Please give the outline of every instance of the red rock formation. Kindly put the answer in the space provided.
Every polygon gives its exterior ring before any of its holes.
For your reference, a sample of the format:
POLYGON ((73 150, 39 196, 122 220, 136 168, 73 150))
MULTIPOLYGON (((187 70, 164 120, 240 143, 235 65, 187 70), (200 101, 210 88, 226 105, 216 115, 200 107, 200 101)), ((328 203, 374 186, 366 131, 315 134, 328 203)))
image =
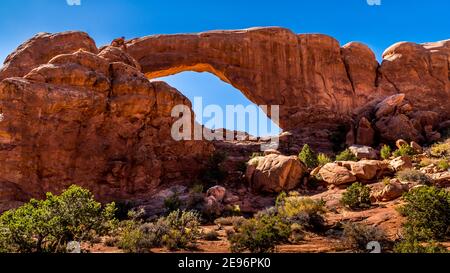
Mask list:
MULTIPOLYGON (((47 40, 47 34, 30 40, 26 45, 22 46, 41 56, 34 61, 27 60, 27 64, 36 64, 38 59, 48 62, 34 68, 23 77, 7 78, 0 83, 0 108, 3 117, 0 126, 0 201, 24 201, 23 196, 40 197, 47 191, 58 192, 72 184, 78 184, 91 190, 102 200, 133 198, 150 192, 164 182, 186 181, 196 176, 206 158, 212 153, 212 146, 204 141, 189 141, 175 142, 171 136, 171 126, 175 119, 171 117, 172 107, 179 104, 191 106, 189 100, 176 90, 162 82, 150 82, 138 69, 138 64, 130 56, 116 48, 104 48, 98 56, 95 49, 88 51, 74 47, 72 52, 63 48, 59 52, 56 46, 48 45, 55 50, 52 55, 40 47, 42 40, 47 40)), ((16 71, 20 77, 28 68, 17 63, 26 58, 17 52, 18 61, 10 60, 22 69, 11 69, 7 66, 3 71, 8 75, 16 71)), ((76 41, 64 40, 68 44, 84 44, 79 34, 72 34, 76 41)))
MULTIPOLYGON (((90 189, 103 199, 126 198, 149 192, 163 182, 180 181, 193 178, 201 167, 202 159, 211 153, 211 146, 204 142, 175 142, 170 136, 170 128, 174 120, 170 116, 171 108, 177 104, 191 105, 189 101, 176 90, 161 82, 149 82, 147 78, 155 78, 189 70, 210 72, 239 89, 257 105, 281 105, 280 126, 288 131, 304 130, 289 140, 288 147, 298 152, 298 136, 308 143, 318 138, 325 148, 337 126, 366 118, 380 137, 391 141, 407 131, 406 140, 434 139, 440 135, 435 130, 442 127, 450 117, 450 40, 427 44, 399 43, 385 51, 383 63, 379 65, 370 49, 360 43, 351 43, 342 47, 331 37, 317 34, 299 35, 282 28, 257 28, 240 31, 218 31, 188 35, 173 35, 151 36, 119 43, 98 50, 94 42, 87 34, 80 32, 69 32, 57 34, 39 34, 22 45, 7 58, 0 72, 0 198, 20 201, 26 196, 40 196, 47 191, 59 191, 74 182, 90 189), (378 104, 392 94, 405 94, 405 103, 377 116, 378 104)), ((370 143, 371 133, 359 132, 359 138, 370 143)))

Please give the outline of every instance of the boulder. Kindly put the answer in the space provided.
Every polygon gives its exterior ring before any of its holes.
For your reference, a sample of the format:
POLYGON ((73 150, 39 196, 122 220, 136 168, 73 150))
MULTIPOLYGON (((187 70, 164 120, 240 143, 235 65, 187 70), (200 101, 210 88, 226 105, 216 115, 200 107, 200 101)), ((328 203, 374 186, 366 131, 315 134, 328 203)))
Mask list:
POLYGON ((388 202, 396 199, 401 197, 404 193, 408 192, 411 186, 410 185, 406 183, 402 183, 397 179, 392 179, 389 184, 385 186, 382 190, 374 193, 373 196, 374 199, 381 202, 388 202))
POLYGON ((381 177, 389 172, 389 164, 383 161, 371 160, 362 160, 358 162, 338 162, 338 164, 343 166, 350 170, 353 175, 357 177, 357 179, 366 181, 370 181, 377 178, 381 177))
POLYGON ((379 133, 381 138, 381 141, 387 143, 393 143, 399 139, 399 138, 404 139, 409 141, 422 142, 424 141, 424 137, 422 136, 421 132, 416 129, 410 119, 406 115, 402 114, 391 116, 386 116, 381 118, 376 121, 375 126, 379 133))
POLYGON ((418 142, 413 141, 410 143, 410 147, 413 148, 414 151, 418 154, 422 154, 424 150, 423 150, 422 146, 417 143, 418 142))
POLYGON ((222 202, 224 199, 227 193, 227 189, 221 186, 215 186, 209 189, 208 189, 206 193, 207 197, 212 196, 219 202, 222 202))
POLYGON ((389 164, 392 169, 396 171, 399 171, 407 169, 411 169, 413 166, 411 158, 407 156, 401 156, 391 160, 389 164))
POLYGON ((253 190, 260 192, 277 193, 284 191, 289 191, 294 189, 300 185, 307 169, 305 165, 299 160, 297 156, 286 156, 274 154, 271 154, 264 157, 256 157, 249 161, 246 176, 253 190))
POLYGON ((450 185, 450 171, 445 171, 447 172, 443 172, 432 174, 430 176, 434 183, 435 184, 442 187, 450 185))
POLYGON ((340 165, 337 163, 328 163, 320 169, 319 173, 323 180, 329 184, 336 185, 336 186, 348 184, 356 181, 357 179, 355 175, 351 173, 351 171, 345 167, 340 165))
POLYGON ((367 146, 357 145, 353 145, 349 147, 349 150, 359 159, 377 159, 378 157, 377 151, 371 147, 367 146))
POLYGON ((396 108, 400 106, 405 98, 405 94, 398 94, 389 97, 385 99, 376 106, 376 118, 379 119, 386 116, 389 116, 395 112, 396 108))

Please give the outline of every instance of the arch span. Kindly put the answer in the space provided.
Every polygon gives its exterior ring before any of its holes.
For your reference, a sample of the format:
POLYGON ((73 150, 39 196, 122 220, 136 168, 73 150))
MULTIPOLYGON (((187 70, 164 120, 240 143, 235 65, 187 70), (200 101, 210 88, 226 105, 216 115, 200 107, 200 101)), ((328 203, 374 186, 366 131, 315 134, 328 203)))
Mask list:
POLYGON ((280 105, 280 127, 289 130, 302 126, 317 126, 341 123, 351 120, 352 112, 375 98, 404 92, 417 109, 436 111, 450 117, 450 109, 445 100, 434 101, 430 99, 444 93, 446 98, 450 97, 450 85, 447 72, 442 69, 447 66, 450 55, 449 41, 411 46, 412 43, 396 45, 387 50, 383 63, 379 65, 373 52, 365 45, 358 43, 351 43, 341 47, 338 41, 329 36, 316 34, 298 35, 287 29, 272 27, 232 31, 215 31, 196 34, 158 35, 135 39, 127 42, 128 51, 141 65, 144 73, 150 78, 165 76, 185 71, 210 72, 239 89, 248 99, 259 105, 280 105), (422 75, 417 78, 405 76, 404 67, 414 67, 414 75, 422 75), (422 60, 433 60, 436 64, 423 65, 422 60))

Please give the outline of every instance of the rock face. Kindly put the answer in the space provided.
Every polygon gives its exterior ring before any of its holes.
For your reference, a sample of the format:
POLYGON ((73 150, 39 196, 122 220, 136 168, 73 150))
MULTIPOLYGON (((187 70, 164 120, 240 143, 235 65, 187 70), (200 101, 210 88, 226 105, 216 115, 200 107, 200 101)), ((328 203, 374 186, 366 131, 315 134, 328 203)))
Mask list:
POLYGON ((276 154, 271 154, 264 157, 256 157, 249 161, 246 176, 253 190, 260 192, 275 193, 292 190, 299 186, 302 181, 302 179, 306 172, 306 166, 295 156, 290 157, 276 154))
MULTIPOLYGON (((374 99, 382 99, 395 94, 402 94, 387 107, 379 107, 378 114, 388 115, 395 103, 405 96, 417 110, 431 111, 439 113, 440 118, 446 120, 450 118, 450 83, 449 78, 450 40, 428 44, 398 43, 385 51, 382 64, 378 64, 372 51, 365 45, 358 43, 351 43, 341 47, 337 41, 329 36, 316 34, 298 35, 286 29, 278 28, 254 28, 240 31, 218 31, 187 35, 156 35, 132 40, 127 43, 128 52, 141 64, 144 73, 150 78, 155 78, 169 75, 188 70, 212 73, 240 90, 253 102, 260 105, 281 105, 280 125, 283 129, 291 130, 301 126, 317 126, 335 121, 342 123, 347 122, 356 109, 363 107, 374 99)), ((387 127, 394 128, 393 124, 402 124, 403 118, 389 122, 385 121, 387 127)), ((363 142, 369 141, 371 132, 369 130, 361 135, 363 142)))
POLYGON ((201 141, 175 141, 171 136, 171 126, 175 119, 171 117, 172 106, 181 105, 191 106, 189 100, 176 90, 162 82, 150 82, 139 70, 139 64, 130 56, 118 48, 106 47, 99 54, 91 39, 83 33, 67 33, 58 35, 38 35, 19 48, 18 52, 10 56, 1 74, 15 77, 4 79, 0 84, 0 108, 2 115, 0 126, 0 201, 24 201, 25 197, 41 197, 46 191, 58 192, 72 184, 78 184, 91 190, 101 200, 126 199, 149 193, 163 183, 181 181, 194 177, 212 151, 211 145, 201 141))

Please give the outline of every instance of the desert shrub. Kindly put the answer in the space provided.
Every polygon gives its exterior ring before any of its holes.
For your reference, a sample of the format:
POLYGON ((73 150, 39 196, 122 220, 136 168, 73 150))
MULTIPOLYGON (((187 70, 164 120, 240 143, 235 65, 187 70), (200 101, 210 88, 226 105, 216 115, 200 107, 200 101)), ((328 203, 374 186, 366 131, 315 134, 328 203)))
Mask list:
POLYGON ((393 155, 394 157, 407 156, 412 156, 416 154, 416 152, 411 146, 407 145, 402 145, 400 148, 395 151, 394 151, 393 155))
POLYGON ((436 161, 429 158, 426 158, 422 159, 419 163, 419 167, 426 167, 431 166, 429 165, 436 163, 434 162, 436 161))
POLYGON ((328 156, 326 154, 320 153, 317 157, 317 161, 319 166, 323 166, 327 164, 332 162, 332 159, 328 156))
POLYGON ((348 149, 346 149, 336 156, 336 161, 358 161, 357 157, 348 149))
POLYGON ((318 166, 318 163, 317 158, 315 154, 312 150, 308 144, 305 144, 302 149, 302 150, 299 155, 299 159, 309 168, 314 168, 318 166))
POLYGON ((167 226, 169 231, 162 236, 162 244, 169 249, 173 250, 180 249, 185 249, 189 247, 194 246, 196 242, 200 235, 200 218, 198 213, 189 211, 182 211, 178 210, 173 212, 166 217, 160 218, 156 224, 157 225, 167 226))
POLYGON ((391 178, 387 177, 384 177, 382 181, 383 185, 386 186, 390 185, 391 183, 391 178))
POLYGON ((280 217, 274 216, 262 215, 259 217, 248 220, 246 220, 239 226, 235 227, 236 232, 229 234, 229 240, 231 244, 231 251, 234 253, 238 253, 248 251, 252 253, 261 253, 274 252, 276 245, 285 242, 287 242, 291 233, 290 226, 283 222, 280 217))
POLYGON ((245 218, 241 216, 233 216, 229 217, 222 217, 215 220, 214 223, 221 226, 238 226, 244 222, 245 220, 245 218))
POLYGON ((432 182, 430 178, 425 174, 419 171, 412 169, 406 169, 397 173, 397 178, 402 181, 409 182, 415 182, 419 183, 423 185, 431 185, 432 182))
POLYGON ((73 241, 86 242, 97 236, 106 234, 112 230, 116 224, 114 217, 115 211, 115 203, 104 206, 95 201, 93 195, 89 191, 77 186, 72 186, 60 195, 54 195, 48 192, 45 200, 32 200, 28 203, 17 209, 8 211, 0 216, 0 249, 7 252, 21 252, 25 253, 38 252, 64 252, 68 242, 73 241))
POLYGON ((429 253, 427 254, 436 253, 447 253, 449 252, 445 246, 435 243, 436 242, 421 243, 417 241, 409 241, 405 240, 407 241, 402 241, 398 243, 394 246, 394 252, 396 253, 411 254, 416 254, 429 253))
POLYGON ((168 212, 172 212, 180 209, 183 204, 184 203, 180 200, 179 195, 177 192, 175 192, 164 200, 164 205, 166 209, 168 212))
POLYGON ((390 158, 392 154, 392 150, 390 146, 388 145, 384 145, 381 150, 380 153, 382 158, 385 159, 385 160, 390 158))
POLYGON ((422 186, 413 190, 406 194, 404 196, 405 205, 399 208, 400 213, 406 217, 406 222, 404 225, 404 237, 409 241, 437 239, 442 239, 449 235, 450 231, 450 193, 443 189, 439 189, 435 187, 422 186))
POLYGON ((441 160, 437 163, 437 167, 442 171, 446 171, 450 169, 450 165, 448 161, 444 159, 442 160, 441 160))
POLYGON ((435 157, 450 157, 450 141, 447 141, 447 142, 435 144, 431 147, 431 155, 435 157))
POLYGON ((349 187, 347 189, 343 194, 341 199, 341 203, 346 206, 352 209, 365 209, 370 207, 371 206, 371 202, 370 198, 371 190, 368 186, 362 185, 362 184, 358 182, 353 184, 349 187))
POLYGON ((212 230, 204 234, 203 235, 203 239, 209 241, 218 241, 219 239, 219 235, 216 231, 212 230))
POLYGON ((345 223, 343 226, 343 234, 342 236, 343 240, 343 244, 346 248, 358 251, 358 252, 363 251, 367 251, 367 246, 369 242, 375 241, 381 243, 386 240, 386 236, 384 232, 379 228, 359 223, 345 223))
POLYGON ((325 220, 323 214, 326 212, 324 200, 318 200, 318 201, 308 198, 301 197, 291 193, 290 195, 281 194, 277 199, 276 208, 276 214, 284 221, 289 224, 296 224, 304 230, 313 231, 322 231, 325 224, 325 220))
POLYGON ((117 241, 115 245, 125 252, 130 253, 148 253, 150 248, 154 247, 155 243, 151 239, 147 238, 147 234, 142 231, 140 227, 142 223, 136 222, 132 220, 128 220, 120 223, 120 236, 117 241))
POLYGON ((134 217, 132 220, 125 221, 120 224, 119 238, 118 247, 129 253, 144 253, 155 247, 165 247, 171 250, 184 249, 194 245, 196 241, 200 236, 200 223, 198 214, 194 212, 190 212, 177 210, 169 214, 168 216, 159 218, 158 220, 152 223, 143 223, 134 217))

